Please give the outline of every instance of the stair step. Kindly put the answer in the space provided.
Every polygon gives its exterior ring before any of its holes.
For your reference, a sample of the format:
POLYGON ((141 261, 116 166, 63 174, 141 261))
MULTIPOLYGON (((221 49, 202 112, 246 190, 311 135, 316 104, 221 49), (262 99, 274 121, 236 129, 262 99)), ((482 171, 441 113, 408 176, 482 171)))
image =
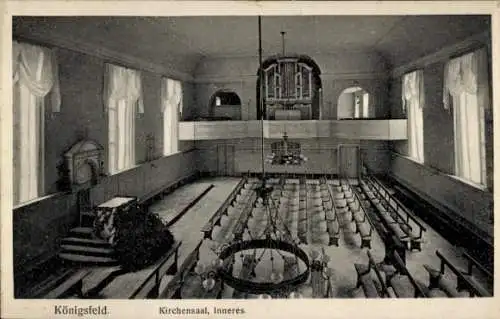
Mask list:
POLYGON ((91 211, 84 211, 79 213, 83 216, 94 217, 96 216, 95 212, 91 211))
POLYGON ((69 251, 75 251, 84 253, 89 254, 93 254, 106 255, 113 254, 114 250, 111 248, 100 247, 96 247, 81 245, 70 245, 64 244, 61 246, 64 250, 69 251))
POLYGON ((60 252, 59 257, 63 259, 76 262, 89 263, 111 264, 114 264, 118 262, 113 258, 107 257, 92 256, 82 255, 70 253, 61 253, 60 252))
POLYGON ((78 237, 67 237, 62 240, 63 245, 64 244, 75 245, 79 245, 99 247, 105 246, 106 247, 110 247, 110 245, 107 241, 100 239, 76 238, 78 237))
POLYGON ((71 228, 70 232, 75 235, 87 238, 90 238, 93 234, 93 228, 91 227, 77 227, 72 229, 71 228))

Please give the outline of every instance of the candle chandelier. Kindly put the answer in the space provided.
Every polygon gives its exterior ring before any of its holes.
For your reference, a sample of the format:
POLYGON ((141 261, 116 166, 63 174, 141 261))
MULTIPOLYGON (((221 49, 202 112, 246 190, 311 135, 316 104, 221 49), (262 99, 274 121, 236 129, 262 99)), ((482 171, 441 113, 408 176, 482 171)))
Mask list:
POLYGON ((266 156, 265 162, 272 165, 301 165, 305 163, 309 159, 302 154, 300 145, 299 143, 289 142, 287 133, 285 132, 283 136, 282 141, 273 143, 271 146, 272 152, 266 156))

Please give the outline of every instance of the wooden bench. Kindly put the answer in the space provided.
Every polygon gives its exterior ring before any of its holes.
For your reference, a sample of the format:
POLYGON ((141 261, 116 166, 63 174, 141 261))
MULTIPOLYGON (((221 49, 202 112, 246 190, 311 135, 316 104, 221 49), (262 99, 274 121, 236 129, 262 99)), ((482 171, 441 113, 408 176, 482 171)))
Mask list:
POLYGON ((211 238, 211 234, 213 229, 215 225, 220 225, 220 220, 222 216, 227 210, 236 197, 244 186, 248 179, 244 176, 223 203, 212 216, 202 228, 201 230, 204 239, 211 238))
POLYGON ((326 189, 328 193, 328 197, 331 203, 332 203, 331 207, 325 206, 325 202, 323 200, 323 206, 325 211, 329 210, 331 209, 333 213, 334 217, 333 219, 326 218, 327 224, 327 229, 329 236, 329 245, 339 246, 340 229, 340 225, 338 219, 338 215, 336 212, 335 205, 333 205, 333 198, 329 188, 326 183, 326 179, 322 178, 324 179, 320 179, 320 187, 323 185, 326 189))
POLYGON ((168 183, 145 194, 139 197, 138 198, 138 204, 144 206, 148 206, 149 202, 158 198, 158 197, 162 197, 166 194, 171 192, 179 187, 196 179, 200 177, 199 171, 194 173, 180 178, 168 183))
POLYGON ((372 184, 377 191, 386 201, 394 210, 397 215, 401 218, 402 222, 402 230, 407 233, 410 238, 410 250, 415 249, 421 251, 421 245, 423 234, 426 230, 426 229, 413 213, 411 212, 396 198, 387 189, 379 180, 374 177, 371 177, 372 184), (410 219, 418 228, 418 233, 414 234, 410 225, 410 219), (406 216, 406 220, 402 214, 403 212, 406 216))
POLYGON ((424 298, 428 297, 427 293, 423 289, 421 285, 417 282, 408 270, 405 265, 405 263, 399 255, 397 251, 394 251, 393 254, 394 265, 396 269, 396 273, 388 280, 390 284, 398 298, 412 298, 410 297, 419 298, 424 298), (411 285, 413 289, 413 294, 406 289, 411 285))
POLYGON ((372 298, 389 297, 389 293, 385 283, 380 272, 379 266, 374 260, 369 250, 367 251, 368 259, 368 264, 354 264, 355 269, 357 274, 356 288, 363 287, 364 294, 368 298, 372 298), (378 281, 379 289, 377 289, 376 283, 372 275, 372 271, 374 272, 378 281))
POLYGON ((197 245, 193 251, 189 254, 178 269, 174 276, 159 295, 158 298, 161 299, 180 299, 180 289, 182 285, 184 279, 187 275, 195 266, 199 259, 199 251, 203 241, 202 239, 197 245))
POLYGON ((241 240, 243 235, 244 229, 246 228, 248 220, 251 215, 253 207, 257 199, 257 194, 253 193, 250 198, 249 202, 248 202, 246 207, 243 210, 234 228, 233 229, 234 238, 237 240, 241 240))
MULTIPOLYGON (((240 271, 239 278, 247 279, 251 277, 254 272, 254 269, 257 263, 255 256, 251 256, 247 254, 245 254, 243 258, 242 267, 240 271)), ((244 292, 235 290, 233 293, 233 298, 236 299, 246 299, 246 298, 248 294, 244 292)))
MULTIPOLYGON (((424 266, 429 274, 429 287, 432 288, 442 286, 445 281, 442 278, 445 272, 447 266, 457 278, 456 290, 458 293, 462 291, 467 290, 470 296, 485 297, 491 297, 492 293, 479 284, 472 274, 472 267, 470 259, 469 261, 468 271, 463 271, 458 268, 436 249, 436 254, 440 260, 440 269, 436 271, 432 266, 426 265, 424 266)), ((451 287, 445 287, 444 288, 449 295, 454 297, 459 296, 451 287)))
POLYGON ((82 299, 83 295, 82 287, 83 283, 83 279, 89 274, 90 270, 85 268, 83 269, 66 269, 56 276, 43 281, 34 287, 22 297, 24 298, 43 299, 59 299, 75 295, 82 299))
POLYGON ((359 233, 361 238, 361 243, 360 248, 366 247, 371 249, 371 241, 373 229, 375 226, 374 222, 371 219, 367 214, 365 210, 366 209, 362 204, 361 200, 358 193, 353 189, 352 191, 354 199, 359 203, 359 208, 358 212, 352 212, 352 220, 354 220, 356 227, 356 233, 359 233))
MULTIPOLYGON (((378 202, 372 201, 374 200, 367 195, 369 203, 375 208, 380 220, 383 224, 385 228, 398 237, 400 241, 407 244, 410 239, 410 237, 401 229, 400 224, 395 221, 393 215, 389 214, 389 213, 384 205, 378 202)), ((366 185, 364 181, 360 181, 362 185, 366 185)), ((366 188, 362 187, 365 191, 366 194, 366 188)))

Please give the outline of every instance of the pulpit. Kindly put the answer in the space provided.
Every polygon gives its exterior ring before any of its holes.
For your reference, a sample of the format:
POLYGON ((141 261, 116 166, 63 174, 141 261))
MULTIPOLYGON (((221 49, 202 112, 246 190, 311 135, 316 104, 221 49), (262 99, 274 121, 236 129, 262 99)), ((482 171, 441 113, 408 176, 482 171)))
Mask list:
POLYGON ((114 220, 121 214, 126 214, 129 209, 137 202, 135 197, 115 197, 95 208, 95 216, 93 228, 93 233, 95 237, 106 241, 113 246, 118 230, 114 220))

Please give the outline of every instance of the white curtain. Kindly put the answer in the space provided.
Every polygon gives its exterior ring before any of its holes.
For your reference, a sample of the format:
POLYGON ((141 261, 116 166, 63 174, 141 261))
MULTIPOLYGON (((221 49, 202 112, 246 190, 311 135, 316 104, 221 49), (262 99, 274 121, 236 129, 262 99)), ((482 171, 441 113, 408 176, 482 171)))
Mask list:
POLYGON ((161 89, 162 108, 164 125, 164 133, 163 137, 164 145, 164 155, 169 155, 178 152, 178 126, 179 116, 182 109, 182 98, 183 94, 182 89, 182 82, 166 78, 162 78, 161 89))
POLYGON ((453 108, 455 140, 455 175, 478 184, 484 184, 486 178, 484 117, 485 109, 490 108, 488 69, 488 59, 486 49, 481 49, 451 60, 446 64, 445 71, 443 101, 445 109, 453 108))
POLYGON ((108 141, 109 145, 108 159, 109 163, 109 172, 112 174, 128 169, 135 165, 135 123, 136 113, 144 113, 142 90, 141 75, 139 71, 134 70, 110 64, 106 64, 105 83, 105 101, 107 108, 109 129, 108 131, 109 137, 108 141))
POLYGON ((60 108, 60 96, 57 61, 55 52, 50 49, 25 43, 13 41, 12 51, 13 101, 14 129, 14 148, 13 153, 14 165, 14 203, 17 204, 34 199, 44 194, 43 188, 44 182, 44 123, 45 101, 50 95, 52 111, 58 112, 60 108))
POLYGON ((408 122, 408 156, 409 156, 417 161, 422 163, 424 162, 423 135, 424 126, 423 125, 423 110, 425 102, 423 72, 422 70, 418 70, 404 75, 402 89, 403 108, 404 112, 407 112, 408 122))

